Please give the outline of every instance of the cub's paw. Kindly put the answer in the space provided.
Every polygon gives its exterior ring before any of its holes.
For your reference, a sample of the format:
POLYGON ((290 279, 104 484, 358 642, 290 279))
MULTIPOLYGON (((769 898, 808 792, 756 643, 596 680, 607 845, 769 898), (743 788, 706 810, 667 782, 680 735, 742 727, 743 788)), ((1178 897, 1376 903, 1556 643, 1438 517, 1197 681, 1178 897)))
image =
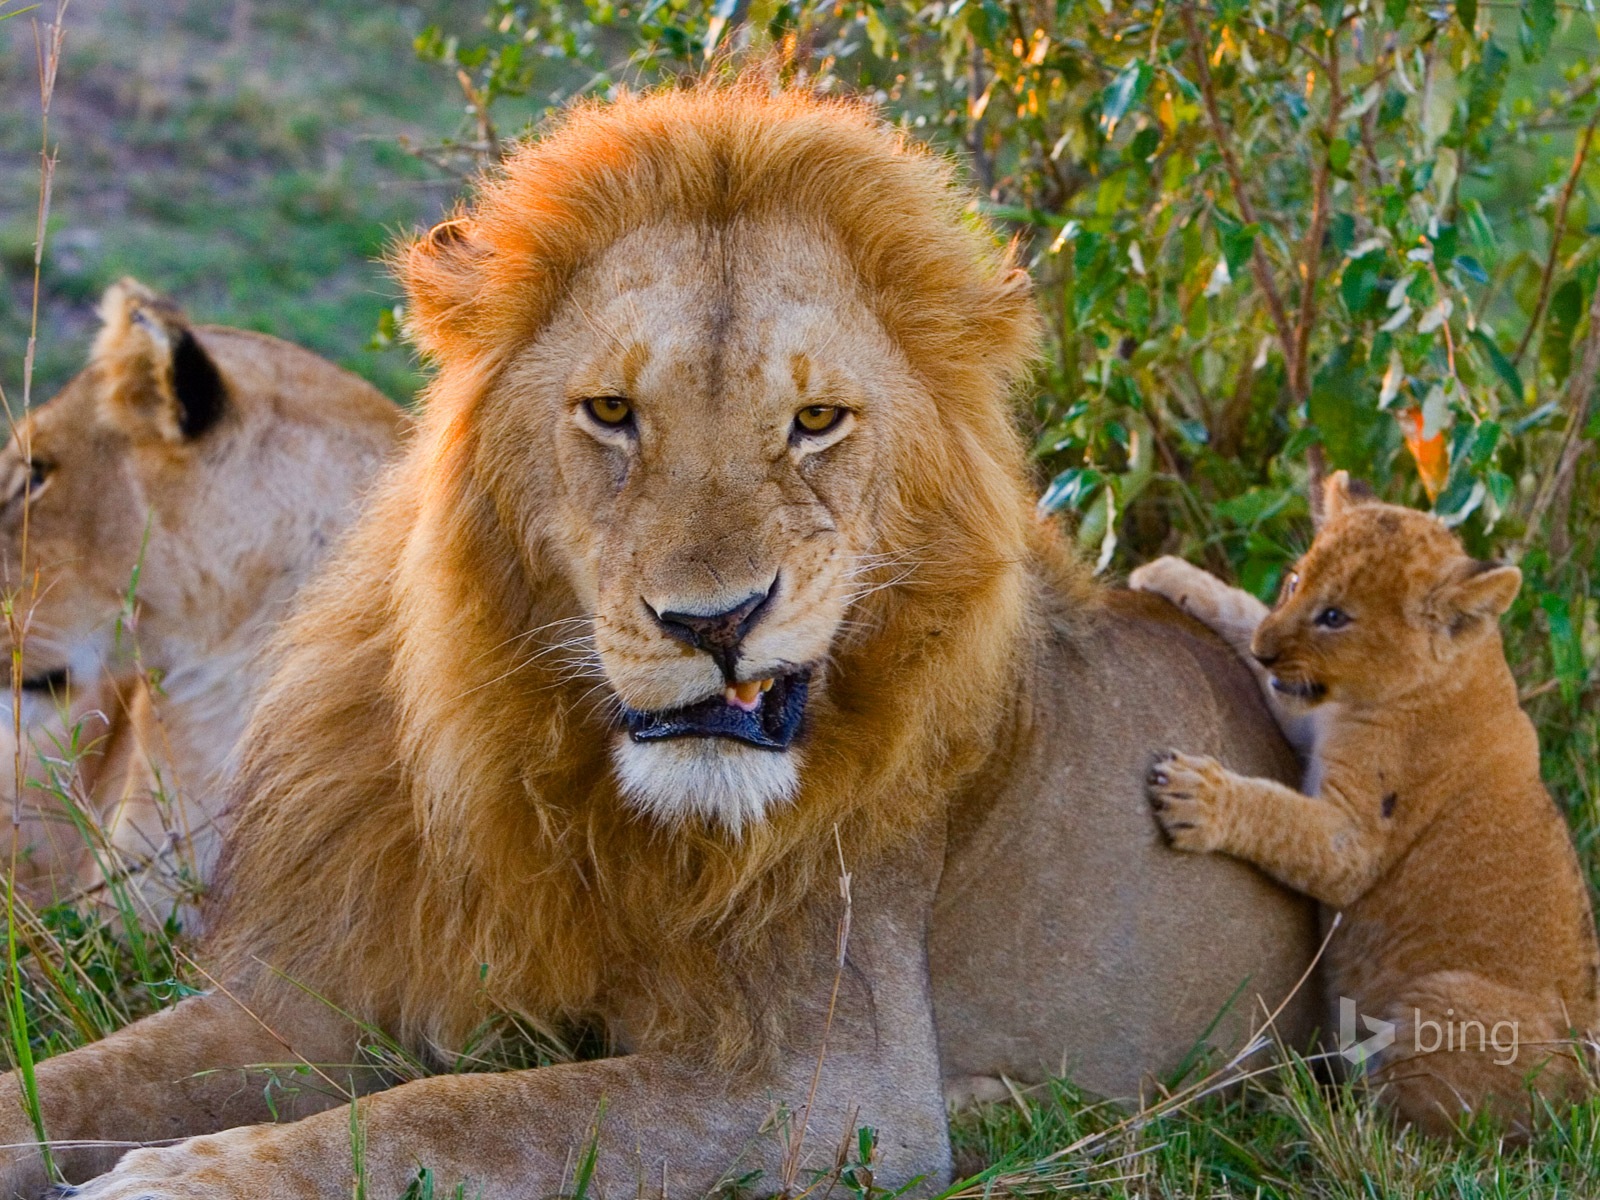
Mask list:
POLYGON ((1157 594, 1189 614, 1194 615, 1196 598, 1207 595, 1219 586, 1219 582, 1202 569, 1181 558, 1169 555, 1161 557, 1134 570, 1128 578, 1130 589, 1157 594))
POLYGON ((1175 849, 1202 854, 1218 849, 1224 833, 1222 807, 1227 784, 1225 769, 1213 758, 1168 751, 1153 763, 1146 777, 1146 791, 1156 818, 1175 849))

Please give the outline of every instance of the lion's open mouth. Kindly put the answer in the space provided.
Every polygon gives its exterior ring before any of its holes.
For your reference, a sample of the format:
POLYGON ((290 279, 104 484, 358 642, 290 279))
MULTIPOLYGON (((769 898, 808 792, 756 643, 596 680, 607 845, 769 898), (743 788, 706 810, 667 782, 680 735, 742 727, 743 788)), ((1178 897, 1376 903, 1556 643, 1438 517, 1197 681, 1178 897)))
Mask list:
POLYGON ((1306 702, 1316 702, 1324 698, 1327 690, 1324 684, 1309 680, 1285 678, 1274 674, 1270 680, 1272 688, 1282 694, 1306 702))
POLYGON ((723 693, 688 706, 658 711, 623 710, 623 722, 633 740, 640 742, 686 737, 726 737, 761 749, 786 750, 800 730, 807 699, 810 671, 804 670, 768 679, 730 685, 723 693))

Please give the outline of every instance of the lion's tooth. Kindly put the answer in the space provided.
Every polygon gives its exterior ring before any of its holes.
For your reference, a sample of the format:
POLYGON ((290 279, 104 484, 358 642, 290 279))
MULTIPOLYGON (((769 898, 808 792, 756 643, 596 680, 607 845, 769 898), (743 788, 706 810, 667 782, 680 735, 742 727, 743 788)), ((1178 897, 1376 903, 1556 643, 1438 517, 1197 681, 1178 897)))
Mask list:
POLYGON ((725 686, 724 696, 726 704, 748 711, 753 711, 759 704, 762 690, 760 681, 751 680, 725 686))
POLYGON ((760 691, 764 693, 771 690, 774 685, 775 680, 771 678, 760 680, 760 691))

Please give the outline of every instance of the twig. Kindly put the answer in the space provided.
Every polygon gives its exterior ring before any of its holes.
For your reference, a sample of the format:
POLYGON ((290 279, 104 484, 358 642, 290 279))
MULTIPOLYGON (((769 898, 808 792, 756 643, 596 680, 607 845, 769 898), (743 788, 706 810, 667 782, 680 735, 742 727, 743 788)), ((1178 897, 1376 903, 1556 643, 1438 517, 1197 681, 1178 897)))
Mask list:
POLYGON ((836 824, 834 831, 840 871, 839 883, 843 906, 836 932, 836 967, 815 1065, 805 1106, 796 1135, 789 1147, 784 1159, 782 1195, 793 1197, 800 1164, 800 1156, 819 1085, 844 970, 853 912, 851 874, 846 868, 839 831, 836 824))
MULTIPOLYGON (((1247 224, 1257 224, 1257 216, 1246 189, 1243 175, 1222 120, 1206 55, 1195 18, 1193 0, 1182 8, 1182 18, 1209 125, 1231 184, 1240 214, 1247 224)), ((1297 402, 1306 399, 1298 390, 1299 373, 1294 357, 1295 338, 1288 311, 1273 279, 1270 264, 1258 238, 1252 250, 1252 269, 1279 336, 1289 369, 1290 391, 1297 402)))
MULTIPOLYGON (((1330 90, 1325 136, 1327 143, 1315 173, 1312 217, 1303 242, 1300 266, 1302 293, 1296 328, 1293 368, 1300 375, 1293 393, 1302 397, 1309 396, 1309 340, 1317 309, 1316 292, 1323 241, 1326 234, 1331 167, 1331 145, 1338 128, 1343 99, 1340 81, 1338 27, 1328 33, 1326 73, 1330 90)), ((1322 482, 1326 470, 1321 444, 1315 443, 1308 448, 1308 498, 1314 523, 1320 524, 1322 517, 1322 482)))
POLYGON ((1600 106, 1585 128, 1559 199, 1552 230, 1550 246, 1544 266, 1537 301, 1527 327, 1511 359, 1513 365, 1519 365, 1540 323, 1548 302, 1561 244, 1565 234, 1569 204, 1582 170, 1596 126, 1600 121, 1600 106))
MULTIPOLYGON (((1588 315, 1589 323, 1580 367, 1569 375, 1567 386, 1569 415, 1561 449, 1550 472, 1537 489, 1519 549, 1534 535, 1553 504, 1569 492, 1584 443, 1583 430, 1588 421, 1600 368, 1600 287, 1596 287, 1588 315)), ((1553 530, 1551 540, 1553 549, 1558 542, 1557 533, 1564 535, 1564 530, 1553 530)))

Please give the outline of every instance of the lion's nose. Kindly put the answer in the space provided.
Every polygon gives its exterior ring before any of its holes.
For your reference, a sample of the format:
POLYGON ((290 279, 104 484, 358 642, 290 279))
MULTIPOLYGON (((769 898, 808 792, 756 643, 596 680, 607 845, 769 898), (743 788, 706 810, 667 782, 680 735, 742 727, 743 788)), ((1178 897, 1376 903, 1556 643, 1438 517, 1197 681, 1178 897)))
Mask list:
POLYGON ((646 601, 646 605, 665 634, 710 654, 727 680, 733 681, 740 645, 752 627, 760 620, 775 589, 775 583, 762 591, 748 596, 732 607, 718 612, 700 613, 677 611, 659 611, 646 601))

